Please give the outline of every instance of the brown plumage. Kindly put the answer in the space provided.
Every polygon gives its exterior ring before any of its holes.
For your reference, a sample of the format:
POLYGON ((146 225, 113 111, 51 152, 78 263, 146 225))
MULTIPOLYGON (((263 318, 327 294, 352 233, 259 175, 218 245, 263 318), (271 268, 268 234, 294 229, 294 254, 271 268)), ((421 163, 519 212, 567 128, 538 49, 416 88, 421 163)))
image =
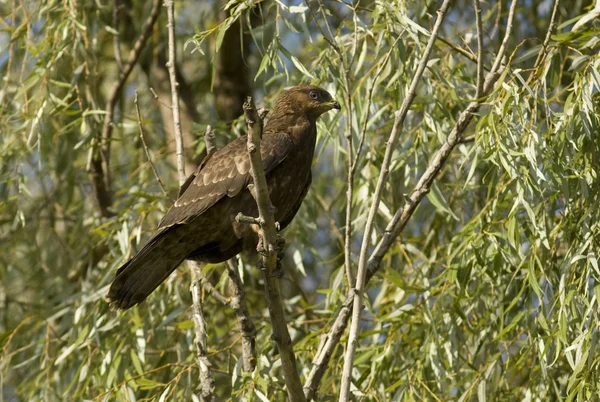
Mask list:
MULTIPOLYGON (((107 299, 119 309, 127 309, 143 301, 186 259, 215 263, 224 261, 241 252, 245 244, 252 243, 256 247, 256 234, 247 225, 235 223, 234 217, 240 212, 248 216, 258 216, 256 204, 248 189, 252 181, 245 136, 237 139, 205 158, 197 169, 181 187, 178 199, 161 221, 155 233, 141 250, 129 261, 119 269, 107 295, 107 299)), ((276 207, 275 218, 283 229, 291 222, 306 195, 311 182, 311 166, 316 140, 316 119, 328 110, 340 108, 327 91, 315 86, 295 86, 281 94, 265 126, 261 143, 261 153, 272 204, 276 207)))

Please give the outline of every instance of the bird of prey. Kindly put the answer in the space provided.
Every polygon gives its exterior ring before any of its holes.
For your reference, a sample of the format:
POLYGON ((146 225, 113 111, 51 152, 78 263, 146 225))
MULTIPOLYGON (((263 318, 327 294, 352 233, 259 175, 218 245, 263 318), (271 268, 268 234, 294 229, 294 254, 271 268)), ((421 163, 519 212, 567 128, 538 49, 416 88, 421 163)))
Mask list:
MULTIPOLYGON (((143 301, 186 259, 212 263, 222 262, 238 254, 252 242, 256 248, 257 237, 254 230, 246 224, 236 223, 235 216, 239 213, 248 216, 258 216, 257 207, 248 187, 252 183, 249 158, 246 147, 247 139, 243 136, 233 141, 221 149, 207 156, 181 187, 178 199, 162 219, 156 231, 145 245, 135 256, 119 269, 107 295, 107 300, 119 309, 128 309, 143 301)), ((311 167, 316 141, 316 121, 319 116, 332 109, 341 109, 339 105, 326 90, 310 85, 300 85, 281 93, 264 128, 260 149, 271 201, 275 208, 274 217, 282 230, 289 224, 299 209, 311 183, 311 167)))

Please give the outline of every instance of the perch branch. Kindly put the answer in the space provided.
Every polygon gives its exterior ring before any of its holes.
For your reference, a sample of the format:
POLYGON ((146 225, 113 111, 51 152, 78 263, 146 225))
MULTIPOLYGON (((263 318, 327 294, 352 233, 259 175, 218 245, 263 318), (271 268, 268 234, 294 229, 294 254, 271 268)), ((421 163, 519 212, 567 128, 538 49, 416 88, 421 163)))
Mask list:
POLYGON ((256 202, 261 223, 259 235, 262 240, 262 269, 268 305, 273 331, 272 337, 277 344, 281 360, 283 374, 287 388, 289 400, 293 402, 299 401, 303 402, 305 399, 297 369, 293 346, 288 330, 281 298, 279 280, 276 276, 278 244, 278 237, 261 156, 260 145, 262 135, 263 123, 250 96, 243 106, 245 116, 248 126, 247 146, 251 167, 251 173, 254 184, 252 194, 256 202))
POLYGON ((350 397, 350 385, 355 354, 358 341, 360 319, 363 302, 362 298, 365 284, 367 255, 369 243, 374 226, 375 216, 378 210, 392 157, 399 134, 402 132, 403 124, 411 104, 416 96, 416 88, 426 67, 440 27, 451 0, 445 0, 438 11, 438 15, 425 50, 411 83, 410 87, 399 110, 395 114, 395 121, 387 145, 383 162, 365 227, 360 252, 355 290, 355 296, 353 304, 352 324, 350 329, 347 348, 344 360, 344 366, 341 384, 341 390, 339 400, 343 402, 348 401, 350 397))

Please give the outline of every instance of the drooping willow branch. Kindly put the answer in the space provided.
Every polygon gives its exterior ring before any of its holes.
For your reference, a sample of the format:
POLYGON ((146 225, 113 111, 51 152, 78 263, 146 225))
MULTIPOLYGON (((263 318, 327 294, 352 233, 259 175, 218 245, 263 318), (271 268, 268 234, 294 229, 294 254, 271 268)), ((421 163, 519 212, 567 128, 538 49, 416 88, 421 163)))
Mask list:
POLYGON ((103 217, 108 217, 112 215, 108 209, 112 203, 112 197, 110 173, 110 152, 113 124, 114 109, 117 103, 120 92, 138 60, 147 40, 151 36, 152 29, 160 14, 161 0, 154 0, 152 6, 151 12, 142 28, 140 35, 129 55, 127 62, 119 72, 119 76, 110 89, 107 97, 105 111, 103 126, 99 141, 95 140, 92 147, 88 173, 91 179, 94 194, 99 206, 100 212, 103 217))
MULTIPOLYGON (((482 87, 482 98, 471 102, 460 114, 452 130, 444 143, 430 162, 426 170, 413 190, 407 198, 403 207, 398 209, 388 224, 381 239, 374 250, 366 261, 364 275, 365 275, 364 284, 367 284, 380 268, 382 261, 418 206, 421 201, 429 191, 437 175, 447 161, 453 149, 462 141, 464 132, 481 106, 486 97, 490 94, 502 71, 501 62, 506 51, 506 45, 510 37, 517 0, 513 0, 510 7, 505 36, 497 54, 494 64, 483 83, 478 82, 477 87, 482 87)), ((313 366, 307 378, 304 389, 307 400, 313 399, 335 349, 339 342, 348 324, 352 310, 352 306, 356 307, 356 299, 359 293, 355 292, 349 294, 341 306, 334 322, 328 333, 322 340, 318 348, 318 352, 313 361, 313 366)), ((478 75, 478 81, 484 78, 478 75)))

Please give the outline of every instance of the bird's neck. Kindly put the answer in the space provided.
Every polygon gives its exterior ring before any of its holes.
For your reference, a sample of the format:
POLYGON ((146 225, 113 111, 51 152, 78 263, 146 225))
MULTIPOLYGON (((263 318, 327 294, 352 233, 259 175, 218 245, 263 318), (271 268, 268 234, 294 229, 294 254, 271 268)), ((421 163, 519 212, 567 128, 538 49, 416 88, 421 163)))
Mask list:
POLYGON ((289 108, 284 110, 277 110, 277 107, 269 120, 268 120, 264 130, 266 132, 286 132, 292 139, 295 145, 307 145, 316 141, 316 117, 312 117, 308 115, 302 110, 289 108))

